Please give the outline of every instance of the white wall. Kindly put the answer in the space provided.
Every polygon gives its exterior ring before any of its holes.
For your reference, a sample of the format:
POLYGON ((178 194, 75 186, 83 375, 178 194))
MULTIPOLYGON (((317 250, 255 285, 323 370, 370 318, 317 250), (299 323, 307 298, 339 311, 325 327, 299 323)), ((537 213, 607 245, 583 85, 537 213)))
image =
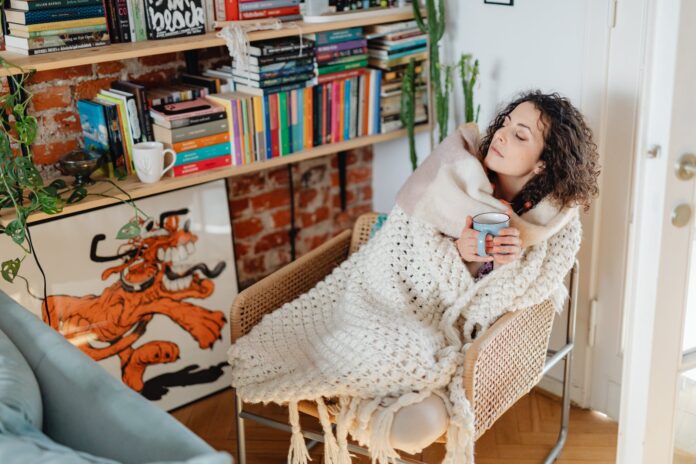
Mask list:
MULTIPOLYGON (((600 133, 600 116, 603 94, 603 48, 607 43, 594 32, 606 28, 606 0, 537 0, 531 1, 517 0, 513 7, 486 4, 481 0, 446 0, 447 22, 441 57, 443 63, 454 64, 463 53, 470 53, 479 59, 481 73, 474 100, 481 105, 479 124, 483 131, 499 109, 522 91, 537 88, 545 92, 558 92, 566 96, 584 112, 597 137, 600 133), (591 67, 595 75, 588 75, 587 66, 591 67)), ((584 406, 588 402, 585 370, 591 358, 587 352, 586 342, 589 318, 589 295, 594 219, 587 214, 583 219, 585 231, 583 249, 580 254, 581 270, 579 307, 577 321, 578 344, 574 358, 572 399, 584 406)), ((406 139, 375 145, 373 172, 374 207, 377 211, 387 212, 392 208, 396 192, 410 172, 406 139)), ((451 103, 450 130, 463 120, 464 111, 460 79, 457 72, 454 76, 454 98, 451 103)), ((561 346, 564 340, 564 321, 557 317, 551 344, 553 348, 561 346)), ((427 133, 419 136, 419 160, 427 157, 429 140, 427 133)), ((544 387, 560 393, 560 385, 556 380, 545 379, 544 387)), ((558 367, 549 377, 561 378, 558 367)))

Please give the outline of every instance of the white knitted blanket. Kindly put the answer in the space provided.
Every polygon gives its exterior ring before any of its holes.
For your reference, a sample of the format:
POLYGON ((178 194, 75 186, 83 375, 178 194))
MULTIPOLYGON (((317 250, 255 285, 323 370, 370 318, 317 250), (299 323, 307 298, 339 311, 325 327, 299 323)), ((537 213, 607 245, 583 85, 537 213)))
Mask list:
POLYGON ((445 463, 473 463, 473 416, 463 388, 463 358, 475 329, 478 335, 505 312, 532 306, 552 297, 559 306, 564 298, 563 279, 571 267, 580 244, 581 230, 576 210, 558 210, 544 202, 522 217, 514 217, 512 223, 521 229, 527 246, 519 260, 497 268, 476 283, 455 248, 452 223, 464 222, 459 216, 484 211, 505 209, 494 197, 479 162, 477 173, 468 150, 477 135, 461 129, 440 145, 405 185, 390 216, 375 236, 314 288, 270 314, 228 351, 234 387, 244 402, 288 404, 293 432, 288 463, 305 463, 309 457, 300 431, 297 403, 302 400, 316 400, 325 436, 325 463, 340 464, 350 463, 347 442, 348 434, 370 450, 374 462, 389 463, 398 455, 388 440, 394 415, 399 409, 436 394, 444 400, 450 416, 445 463), (420 201, 460 202, 444 216, 446 223, 437 218, 443 208, 424 208, 420 201), (336 433, 331 432, 329 410, 336 415, 336 433), (329 409, 324 401, 329 398, 339 400, 329 409), (448 182, 443 182, 443 171, 449 170, 448 182), (467 169, 458 169, 458 163, 471 164, 467 169), (412 202, 408 199, 415 189, 419 191, 412 202))

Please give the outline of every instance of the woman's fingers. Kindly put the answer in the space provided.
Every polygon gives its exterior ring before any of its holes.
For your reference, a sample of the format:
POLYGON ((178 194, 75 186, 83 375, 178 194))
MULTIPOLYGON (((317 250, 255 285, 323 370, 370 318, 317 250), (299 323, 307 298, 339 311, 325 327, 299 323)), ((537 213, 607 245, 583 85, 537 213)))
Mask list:
POLYGON ((521 241, 518 237, 514 236, 498 236, 500 237, 496 237, 493 241, 494 245, 498 246, 499 245, 514 245, 519 246, 521 245, 521 241))
POLYGON ((500 230, 498 236, 515 236, 519 237, 520 233, 518 229, 513 227, 508 227, 510 228, 505 228, 500 230))

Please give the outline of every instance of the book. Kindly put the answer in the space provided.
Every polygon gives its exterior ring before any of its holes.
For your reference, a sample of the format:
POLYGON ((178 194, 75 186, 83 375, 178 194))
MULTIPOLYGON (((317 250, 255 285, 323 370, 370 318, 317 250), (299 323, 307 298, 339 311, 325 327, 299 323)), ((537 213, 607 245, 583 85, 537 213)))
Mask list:
POLYGON ((332 60, 324 62, 318 64, 319 69, 330 66, 334 66, 336 65, 356 62, 368 59, 368 54, 356 54, 356 55, 340 57, 332 59, 332 60))
POLYGON ((156 120, 155 124, 164 128, 173 129, 201 124, 208 122, 221 120, 226 118, 225 112, 220 112, 218 113, 214 113, 182 119, 174 120, 156 120))
POLYGON ((401 58, 420 54, 427 53, 427 49, 424 47, 419 47, 414 49, 408 49, 394 52, 383 50, 369 49, 368 53, 370 57, 389 61, 401 58))
POLYGON ((394 59, 388 60, 389 61, 370 57, 368 60, 368 64, 371 66, 382 69, 387 70, 396 65, 407 64, 411 60, 423 60, 427 59, 427 52, 423 52, 418 54, 406 56, 394 59))
POLYGON ((383 24, 367 26, 363 29, 365 34, 382 33, 394 33, 398 31, 404 31, 402 30, 417 28, 417 24, 415 20, 411 20, 409 21, 399 22, 395 23, 383 24))
POLYGON ((77 101, 77 108, 82 130, 83 141, 83 145, 86 150, 94 151, 102 153, 106 153, 109 151, 107 122, 103 106, 100 105, 90 100, 81 99, 77 101))
POLYGON ((116 4, 117 0, 103 0, 103 3, 105 11, 105 17, 109 32, 112 43, 121 43, 122 39, 120 29, 119 15, 116 4))
MULTIPOLYGON (((313 50, 304 50, 298 51, 296 50, 289 53, 284 53, 265 56, 248 56, 248 65, 253 66, 262 67, 283 62, 294 61, 298 64, 310 62, 314 62, 314 54, 313 50)), ((236 63, 235 66, 239 67, 236 63)))
POLYGON ((259 80, 255 80, 249 77, 235 77, 234 81, 240 84, 249 86, 250 87, 265 89, 266 88, 270 88, 286 84, 299 82, 302 81, 306 81, 314 77, 314 72, 309 72, 311 73, 295 74, 288 76, 259 80))
POLYGON ((199 99, 173 103, 162 104, 151 107, 149 113, 158 124, 162 121, 172 121, 217 113, 224 113, 224 109, 221 107, 204 98, 199 99))
POLYGON ((176 160, 174 166, 178 166, 221 156, 230 155, 230 142, 224 142, 222 143, 208 146, 182 152, 177 152, 176 160))
POLYGON ((145 6, 143 0, 127 0, 128 16, 131 37, 131 41, 134 42, 144 41, 148 39, 147 34, 147 26, 145 6))
POLYGON ((104 10, 102 4, 97 5, 76 7, 26 11, 11 9, 5 9, 5 15, 6 21, 10 23, 22 25, 32 25, 90 18, 104 17, 104 10))
POLYGON ((299 81, 301 82, 290 83, 272 87, 262 88, 257 88, 245 85, 237 85, 236 88, 237 91, 242 92, 256 96, 260 96, 283 92, 305 87, 310 86, 312 81, 299 81))
POLYGON ((239 4, 238 0, 225 0, 225 16, 224 20, 231 21, 235 21, 240 19, 239 12, 239 4))
POLYGON ((339 64, 331 66, 320 67, 318 70, 318 75, 321 76, 328 74, 356 69, 367 67, 368 59, 362 59, 358 61, 347 63, 339 64))
POLYGON ((219 93, 220 91, 220 80, 217 78, 184 73, 180 75, 180 79, 183 83, 196 85, 204 87, 208 89, 208 94, 219 93))
POLYGON ((88 42, 109 42, 109 34, 105 31, 100 32, 96 32, 76 34, 59 34, 52 36, 35 37, 31 38, 17 37, 11 35, 5 36, 6 45, 11 47, 24 49, 26 50, 43 48, 68 46, 88 42))
POLYGON ((15 29, 12 35, 16 37, 27 38, 50 37, 65 35, 71 35, 108 32, 106 24, 99 24, 101 25, 88 26, 71 28, 51 29, 52 30, 35 31, 31 32, 18 30, 15 29))
POLYGON ((231 164, 231 155, 227 155, 225 156, 221 156, 205 160, 174 167, 172 170, 172 177, 179 177, 195 173, 232 165, 231 164))
POLYGON ((102 0, 12 0, 10 3, 10 8, 23 11, 30 11, 47 9, 63 8, 81 6, 93 6, 102 5, 102 0))
MULTIPOLYGON (((280 38, 254 42, 248 47, 248 52, 251 57, 269 57, 269 62, 274 61, 270 57, 279 55, 286 56, 291 53, 294 53, 296 59, 302 57, 297 54, 301 51, 308 52, 314 49, 314 42, 307 39, 301 40, 298 38, 280 38)), ((251 60, 250 63, 257 64, 251 60)))
POLYGON ((374 40, 369 43, 370 48, 376 48, 388 50, 396 50, 406 48, 414 48, 417 46, 423 46, 427 45, 427 38, 423 36, 418 36, 416 37, 410 38, 394 41, 378 40, 374 40))
MULTIPOLYGON (((242 65, 235 63, 229 71, 233 74, 240 72, 259 73, 259 74, 264 73, 279 72, 283 71, 288 73, 297 72, 305 72, 301 70, 314 68, 314 58, 305 56, 304 58, 298 59, 294 59, 287 61, 280 61, 259 66, 254 64, 242 65)), ((297 58, 296 54, 293 58, 297 58)))
POLYGON ((233 80, 240 80, 237 78, 248 78, 257 81, 286 77, 295 75, 311 73, 313 76, 314 72, 314 66, 310 64, 297 67, 290 67, 285 69, 281 69, 277 71, 260 72, 244 71, 235 69, 232 74, 233 80))
POLYGON ((128 124, 134 144, 145 141, 141 123, 140 123, 136 98, 134 94, 113 88, 110 90, 103 90, 101 94, 114 97, 124 102, 126 109, 128 120, 128 124))
POLYGON ((342 50, 330 52, 318 53, 316 55, 316 60, 318 64, 322 64, 326 62, 329 62, 335 59, 353 56, 358 55, 364 55, 368 53, 368 47, 360 47, 346 50, 342 50))
POLYGON ((147 32, 148 39, 154 40, 177 37, 199 35, 205 33, 205 20, 202 0, 191 0, 176 2, 167 2, 160 0, 145 0, 147 32))
POLYGON ((174 129, 166 129, 154 124, 153 129, 156 141, 164 142, 172 144, 188 140, 221 133, 227 131, 229 127, 227 119, 217 121, 213 121, 206 123, 174 129))
POLYGON ((367 40, 363 39, 359 39, 361 40, 356 40, 344 42, 329 44, 316 47, 316 53, 320 54, 328 52, 332 52, 367 47, 367 40))
POLYGON ((299 5, 289 7, 269 9, 249 11, 240 12, 240 19, 245 20, 280 17, 291 17, 300 16, 300 9, 299 5))
POLYGON ((322 75, 317 78, 317 84, 323 84, 335 80, 350 78, 360 76, 365 70, 361 68, 362 69, 355 69, 351 70, 332 73, 322 75))
POLYGON ((24 55, 38 55, 57 52, 89 48, 107 45, 111 42, 107 41, 94 41, 78 43, 71 45, 26 49, 7 46, 6 51, 24 55))
POLYGON ((50 31, 52 36, 54 30, 58 30, 70 28, 74 28, 87 26, 106 25, 106 19, 103 17, 95 17, 91 18, 79 19, 36 24, 9 24, 10 31, 11 35, 19 36, 18 35, 17 31, 34 32, 39 31, 50 31))
POLYGON ((142 131, 146 141, 153 141, 154 139, 152 131, 152 123, 148 113, 146 90, 144 86, 142 85, 127 81, 116 81, 111 84, 111 88, 131 93, 135 96, 138 110, 138 116, 142 131))
POLYGON ((301 0, 262 0, 264 1, 243 2, 238 5, 239 12, 253 11, 257 10, 274 9, 282 8, 299 5, 301 0))
POLYGON ((117 104, 122 136, 124 136, 125 144, 125 149, 128 159, 132 161, 133 145, 134 144, 132 123, 134 123, 130 117, 126 102, 126 99, 107 90, 101 90, 97 96, 96 101, 103 101, 117 104))
POLYGON ((316 45, 325 45, 337 42, 356 40, 363 38, 363 32, 361 26, 339 30, 316 33, 316 45))
POLYGON ((121 178, 129 173, 129 165, 127 160, 119 118, 118 109, 116 104, 103 102, 93 102, 99 105, 103 106, 106 118, 109 142, 109 157, 110 165, 107 170, 109 177, 121 178))
POLYGON ((230 141, 230 132, 223 132, 221 133, 187 140, 169 145, 167 145, 178 153, 190 151, 214 145, 222 144, 230 141))

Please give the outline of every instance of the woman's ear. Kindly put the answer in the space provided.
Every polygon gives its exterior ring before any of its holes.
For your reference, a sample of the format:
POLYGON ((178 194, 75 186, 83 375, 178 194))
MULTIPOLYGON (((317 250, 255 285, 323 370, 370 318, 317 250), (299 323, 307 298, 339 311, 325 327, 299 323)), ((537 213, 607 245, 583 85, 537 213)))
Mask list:
POLYGON ((534 169, 534 174, 539 175, 537 174, 541 174, 544 171, 545 167, 545 163, 540 161, 540 163, 539 161, 534 169))

